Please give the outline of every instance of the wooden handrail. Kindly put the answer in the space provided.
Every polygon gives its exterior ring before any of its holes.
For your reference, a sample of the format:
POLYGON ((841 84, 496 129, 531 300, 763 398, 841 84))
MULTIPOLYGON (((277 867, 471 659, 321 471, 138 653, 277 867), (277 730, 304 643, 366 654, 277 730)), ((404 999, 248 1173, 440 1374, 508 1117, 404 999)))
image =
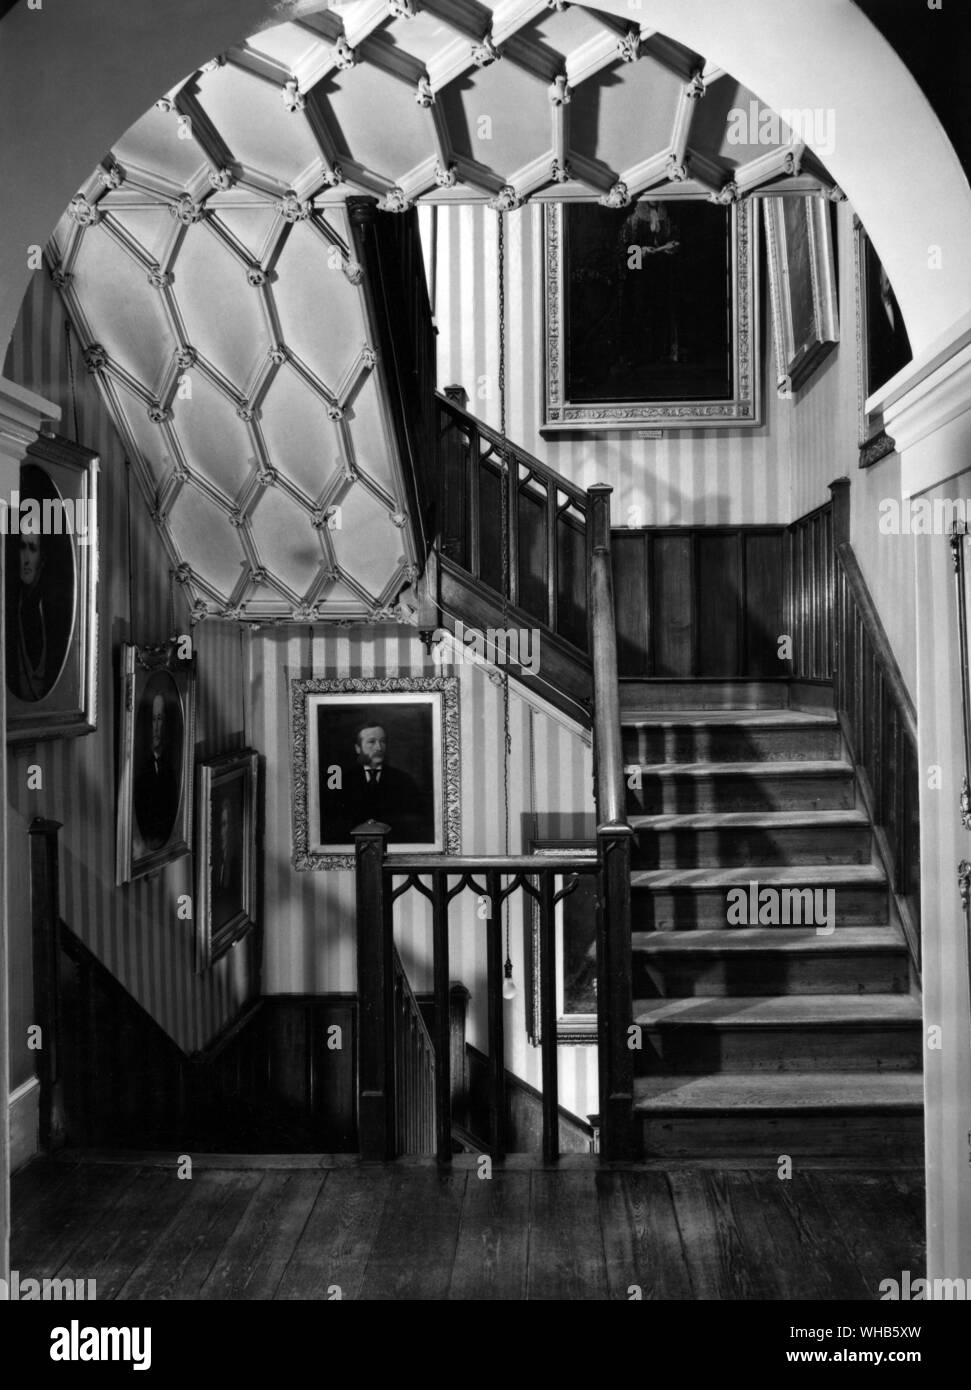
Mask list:
POLYGON ((846 579, 849 590, 888 687, 891 697, 901 716, 906 734, 917 748, 917 730, 916 711, 883 625, 872 599, 850 543, 845 541, 836 546, 837 559, 846 579))

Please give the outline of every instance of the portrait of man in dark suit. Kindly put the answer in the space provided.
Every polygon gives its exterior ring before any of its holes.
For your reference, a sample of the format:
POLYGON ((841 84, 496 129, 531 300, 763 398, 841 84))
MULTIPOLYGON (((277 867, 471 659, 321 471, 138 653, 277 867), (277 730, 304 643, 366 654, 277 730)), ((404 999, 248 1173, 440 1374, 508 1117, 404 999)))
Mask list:
POLYGON ((37 702, 50 693, 63 670, 71 637, 75 599, 74 565, 70 538, 64 534, 42 534, 38 526, 33 526, 25 504, 57 501, 57 490, 48 475, 34 464, 22 467, 20 486, 21 530, 7 539, 6 592, 6 682, 13 695, 26 702, 37 702))
POLYGON ((134 812, 137 829, 147 851, 161 848, 171 836, 180 805, 182 766, 182 715, 174 682, 168 672, 156 672, 147 683, 139 704, 135 738, 134 812))
POLYGON ((243 910, 242 846, 241 842, 242 820, 242 782, 237 779, 227 785, 214 791, 212 802, 210 874, 210 896, 211 925, 214 930, 225 924, 243 910))
MULTIPOLYGON (((420 726, 409 728, 424 711, 416 710, 393 721, 378 709, 369 718, 363 710, 346 734, 354 753, 336 762, 325 749, 326 722, 320 728, 320 840, 322 844, 351 845, 351 830, 370 819, 390 825, 389 843, 430 845, 435 843, 434 809, 431 788, 432 769, 430 723, 426 740, 420 726), (394 761, 396 746, 407 749, 412 768, 417 764, 425 774, 420 779, 394 761), (393 729, 396 722, 399 726, 397 739, 393 729)), ((320 710, 320 717, 326 720, 326 711, 320 710)))

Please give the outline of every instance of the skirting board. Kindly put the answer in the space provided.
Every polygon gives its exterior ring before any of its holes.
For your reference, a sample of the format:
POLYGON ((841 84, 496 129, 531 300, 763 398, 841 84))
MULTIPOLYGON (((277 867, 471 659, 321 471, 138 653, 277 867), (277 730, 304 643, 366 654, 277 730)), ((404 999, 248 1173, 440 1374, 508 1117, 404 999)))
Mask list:
POLYGON ((10 1155, 10 1169, 13 1174, 33 1158, 39 1149, 39 1080, 35 1077, 23 1083, 10 1093, 8 1107, 10 1155))

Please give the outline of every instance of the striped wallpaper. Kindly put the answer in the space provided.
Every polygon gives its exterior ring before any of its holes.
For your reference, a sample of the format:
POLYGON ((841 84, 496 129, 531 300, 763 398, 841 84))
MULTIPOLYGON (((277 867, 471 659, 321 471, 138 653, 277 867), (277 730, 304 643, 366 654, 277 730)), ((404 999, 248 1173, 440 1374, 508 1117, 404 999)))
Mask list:
MULTIPOLYGON (((470 665, 440 666, 431 661, 413 628, 363 628, 342 631, 274 630, 255 636, 253 651, 254 737, 267 759, 266 926, 264 989, 269 993, 352 991, 356 988, 356 958, 354 880, 353 871, 295 872, 291 865, 291 809, 288 680, 315 677, 458 675, 460 683, 460 732, 462 755, 462 852, 468 854, 503 853, 502 691, 483 670, 470 665)), ((516 686, 510 686, 510 851, 521 851, 523 814, 592 812, 592 763, 588 740, 568 722, 528 701, 516 686)), ((476 919, 474 896, 467 894, 453 906, 450 948, 452 979, 464 982, 471 991, 470 1040, 485 1047, 485 960, 483 924, 476 919)), ((523 920, 518 906, 511 917, 510 947, 520 994, 507 1011, 507 1066, 537 1086, 540 1080, 539 1053, 527 1044, 523 983, 523 920)), ((398 947, 415 989, 430 988, 431 935, 425 900, 413 892, 401 900, 396 919, 398 947)), ((562 1049, 561 1101, 583 1116, 597 1108, 595 1052, 591 1048, 562 1049)))
MULTIPOLYGON (((171 591, 167 561, 137 488, 131 488, 131 581, 129 586, 128 487, 124 453, 90 377, 82 367, 77 376, 77 439, 100 454, 101 532, 99 727, 92 735, 10 750, 8 799, 12 807, 10 857, 13 863, 24 856, 23 825, 38 815, 61 821, 61 914, 67 923, 174 1039, 188 1051, 202 1046, 235 1014, 250 988, 242 952, 230 953, 205 978, 194 975, 193 923, 176 920, 176 897, 193 889, 190 857, 166 867, 159 876, 115 887, 115 866, 117 654, 122 641, 152 642, 166 637, 173 622, 184 631, 185 615, 180 593, 171 591), (26 767, 34 761, 43 768, 43 790, 27 791, 26 767)), ((75 437, 62 303, 46 274, 38 270, 24 303, 4 365, 4 375, 62 406, 59 432, 75 437)), ((197 757, 206 757, 244 743, 243 651, 238 630, 228 624, 207 621, 195 630, 198 661, 197 757)), ((26 883, 21 883, 21 912, 11 931, 26 930, 26 883)), ((72 345, 76 367, 79 354, 76 339, 72 345)))

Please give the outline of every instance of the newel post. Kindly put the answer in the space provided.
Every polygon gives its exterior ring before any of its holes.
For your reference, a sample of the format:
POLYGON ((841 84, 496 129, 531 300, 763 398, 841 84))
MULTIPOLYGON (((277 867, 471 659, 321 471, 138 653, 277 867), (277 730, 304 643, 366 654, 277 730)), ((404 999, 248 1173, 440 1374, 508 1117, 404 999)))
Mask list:
POLYGON ((356 909, 358 992, 358 1102, 359 1148, 362 1158, 382 1161, 394 1157, 395 1109, 392 986, 392 958, 393 946, 390 899, 384 867, 390 826, 372 819, 352 830, 356 857, 356 909))

